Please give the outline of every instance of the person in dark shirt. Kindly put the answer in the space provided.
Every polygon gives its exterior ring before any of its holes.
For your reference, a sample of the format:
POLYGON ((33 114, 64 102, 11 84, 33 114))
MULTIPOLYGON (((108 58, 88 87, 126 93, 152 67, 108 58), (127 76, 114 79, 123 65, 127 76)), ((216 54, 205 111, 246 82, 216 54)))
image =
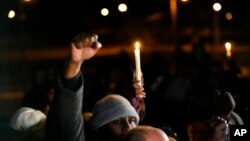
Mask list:
MULTIPOLYGON (((70 51, 69 56, 65 64, 62 75, 58 79, 58 83, 55 88, 55 92, 54 96, 47 118, 45 127, 46 131, 45 141, 77 141, 94 140, 86 138, 84 124, 85 124, 82 112, 83 98, 83 91, 84 85, 83 76, 81 70, 82 63, 93 57, 103 45, 98 41, 98 37, 96 34, 88 33, 81 33, 75 37, 70 45, 70 51)), ((128 101, 127 99, 121 96, 115 98, 109 98, 105 97, 99 101, 102 102, 97 102, 95 106, 99 107, 99 110, 104 107, 100 108, 100 103, 104 102, 109 103, 113 100, 112 104, 107 106, 106 110, 114 111, 114 109, 120 106, 119 111, 126 111, 126 113, 120 113, 113 117, 111 115, 114 113, 107 112, 103 112, 107 115, 100 115, 103 111, 99 111, 94 108, 93 114, 90 120, 90 126, 93 131, 102 130, 105 125, 105 131, 108 131, 109 128, 111 133, 118 130, 112 130, 112 127, 122 128, 125 127, 127 131, 137 126, 139 121, 139 117, 136 111, 128 101), (113 119, 104 119, 108 115, 113 119), (99 119, 94 118, 99 115, 99 119)), ((136 88, 136 96, 140 98, 144 97, 143 87, 138 87, 140 88, 136 88)), ((111 139, 115 140, 118 135, 125 132, 121 132, 117 134, 111 134, 115 136, 111 139)), ((106 139, 99 136, 100 140, 104 140, 106 139)))

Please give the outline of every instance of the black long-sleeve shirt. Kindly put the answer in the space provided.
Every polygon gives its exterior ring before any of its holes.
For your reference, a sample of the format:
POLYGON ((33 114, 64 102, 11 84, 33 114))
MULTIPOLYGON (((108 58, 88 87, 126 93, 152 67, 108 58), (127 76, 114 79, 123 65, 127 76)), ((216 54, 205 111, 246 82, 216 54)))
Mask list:
POLYGON ((46 141, 85 141, 84 124, 82 113, 83 90, 84 84, 83 77, 81 73, 78 74, 78 75, 71 79, 64 79, 60 78, 58 81, 58 84, 56 88, 54 98, 50 108, 50 110, 47 117, 46 126, 46 138, 45 136, 46 141))

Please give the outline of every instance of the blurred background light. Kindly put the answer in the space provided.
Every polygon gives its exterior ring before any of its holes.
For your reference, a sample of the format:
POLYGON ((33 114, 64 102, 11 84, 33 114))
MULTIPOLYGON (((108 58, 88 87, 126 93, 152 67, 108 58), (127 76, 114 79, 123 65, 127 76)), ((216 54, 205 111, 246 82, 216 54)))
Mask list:
POLYGON ((104 16, 108 16, 109 14, 109 10, 106 8, 102 8, 101 11, 101 15, 104 16))
POLYGON ((220 3, 214 3, 213 5, 213 9, 216 11, 220 11, 222 7, 220 3))
POLYGON ((232 20, 233 17, 231 12, 227 12, 225 15, 225 18, 228 20, 232 20))
POLYGON ((8 18, 12 19, 13 18, 15 17, 15 11, 14 10, 10 10, 8 14, 8 18))
POLYGON ((118 10, 121 12, 126 12, 127 10, 127 5, 124 3, 122 3, 118 5, 118 10))
POLYGON ((227 58, 228 56, 230 58, 232 54, 231 52, 232 46, 233 45, 229 42, 226 42, 225 45, 227 58))

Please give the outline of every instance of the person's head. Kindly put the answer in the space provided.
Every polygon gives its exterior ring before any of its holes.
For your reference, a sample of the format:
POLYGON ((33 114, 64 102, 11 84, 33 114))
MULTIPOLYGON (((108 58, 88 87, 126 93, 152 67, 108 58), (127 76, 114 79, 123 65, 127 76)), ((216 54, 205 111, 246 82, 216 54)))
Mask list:
POLYGON ((119 94, 121 95, 127 99, 131 104, 134 109, 135 109, 139 116, 140 120, 140 122, 144 120, 146 113, 146 105, 144 99, 145 98, 141 98, 137 96, 138 94, 139 93, 143 95, 143 91, 145 91, 140 88, 142 87, 138 85, 140 84, 138 83, 134 81, 133 80, 133 84, 129 84, 129 86, 124 88, 124 90, 119 94), (139 92, 140 91, 142 92, 139 92))
POLYGON ((222 117, 226 119, 228 119, 230 115, 234 109, 236 105, 236 103, 232 95, 230 94, 232 93, 226 92, 222 92, 222 94, 219 90, 215 90, 215 92, 213 94, 213 98, 211 104, 212 102, 212 110, 213 110, 215 115, 218 116, 222 117))
POLYGON ((140 121, 143 121, 146 115, 146 107, 144 99, 143 98, 139 100, 139 105, 140 109, 138 113, 139 113, 140 121))
POLYGON ((190 122, 189 122, 187 126, 188 141, 206 141, 208 137, 208 133, 209 125, 205 122, 201 120, 194 120, 190 122))
POLYGON ((178 141, 179 140, 179 136, 177 134, 173 129, 173 128, 168 125, 164 125, 160 127, 157 127, 164 131, 167 135, 169 139, 169 141, 178 141))
POLYGON ((95 130, 98 135, 98 138, 107 139, 114 140, 122 138, 128 131, 134 128, 138 125, 139 121, 139 117, 138 114, 134 108, 127 99, 120 95, 116 94, 110 94, 95 103, 93 111, 93 115, 91 118, 90 123, 91 127, 95 130))
POLYGON ((219 141, 226 140, 228 131, 228 125, 226 120, 220 117, 218 117, 214 116, 209 119, 205 120, 201 120, 197 119, 190 122, 189 123, 187 127, 188 137, 188 141, 208 141, 212 140, 215 141, 219 141))
POLYGON ((141 125, 129 131, 126 135, 123 141, 169 141, 169 139, 167 135, 164 131, 159 128, 154 127, 146 125, 141 125))
POLYGON ((46 119, 46 115, 42 112, 39 110, 34 109, 29 107, 21 107, 13 114, 11 118, 10 123, 11 128, 18 132, 20 132, 26 140, 30 141, 37 140, 35 141, 42 140, 43 140, 44 136, 44 131, 46 119))
POLYGON ((137 98, 136 96, 132 96, 130 97, 126 97, 126 100, 127 98, 133 107, 134 107, 138 114, 140 119, 140 122, 143 121, 146 115, 146 107, 145 103, 144 98, 137 98))

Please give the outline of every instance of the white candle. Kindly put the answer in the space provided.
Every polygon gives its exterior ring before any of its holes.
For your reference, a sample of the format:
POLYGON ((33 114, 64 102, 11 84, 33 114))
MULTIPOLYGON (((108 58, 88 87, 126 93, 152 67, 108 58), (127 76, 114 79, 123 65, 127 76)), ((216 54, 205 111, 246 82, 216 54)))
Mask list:
POLYGON ((135 78, 137 81, 141 81, 142 77, 141 69, 140 56, 140 44, 141 43, 137 42, 135 44, 134 54, 135 52, 135 78))

